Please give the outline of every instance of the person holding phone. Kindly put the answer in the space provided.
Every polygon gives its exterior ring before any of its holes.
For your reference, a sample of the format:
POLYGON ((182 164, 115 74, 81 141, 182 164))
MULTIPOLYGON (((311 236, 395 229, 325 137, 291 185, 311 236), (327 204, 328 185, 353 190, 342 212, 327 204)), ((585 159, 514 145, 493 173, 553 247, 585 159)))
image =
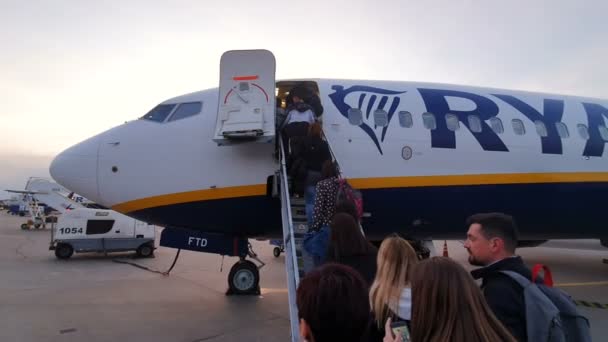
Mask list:
POLYGON ((389 317, 386 322, 385 327, 386 334, 382 342, 411 342, 409 329, 405 321, 392 322, 392 319, 389 317))
MULTIPOLYGON (((444 257, 435 257, 419 262, 416 266, 411 278, 412 297, 411 342, 436 342, 451 341, 456 342, 517 341, 494 315, 470 274, 460 265, 451 259, 444 257)), ((403 335, 396 335, 389 319, 385 326, 385 337, 384 342, 403 341, 403 335)))
POLYGON ((374 336, 378 336, 377 340, 381 339, 383 332, 382 330, 388 318, 392 319, 393 323, 408 326, 411 319, 411 312, 412 294, 410 284, 412 271, 418 260, 417 254, 413 247, 404 239, 396 235, 387 238, 383 241, 378 252, 376 263, 377 263, 377 270, 376 275, 370 290, 370 301, 375 323, 371 333, 374 336))

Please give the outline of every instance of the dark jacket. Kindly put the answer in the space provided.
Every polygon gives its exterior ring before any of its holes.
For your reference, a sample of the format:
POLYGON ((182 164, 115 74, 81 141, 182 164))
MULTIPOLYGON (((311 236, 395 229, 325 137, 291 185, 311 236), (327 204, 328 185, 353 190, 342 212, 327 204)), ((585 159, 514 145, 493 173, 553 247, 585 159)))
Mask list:
POLYGON ((376 260, 377 258, 377 252, 373 251, 368 254, 362 255, 356 255, 344 257, 341 257, 340 260, 333 260, 329 255, 327 261, 334 262, 349 266, 359 272, 359 273, 366 282, 369 289, 374 280, 376 274, 377 264, 376 260))
POLYGON ((317 172, 321 172, 323 163, 328 160, 331 160, 331 156, 327 142, 318 137, 307 137, 305 141, 305 145, 303 153, 303 158, 305 159, 308 170, 316 171, 317 172))
POLYGON ((482 283, 481 287, 485 298, 489 306, 495 315, 518 341, 527 341, 526 325, 525 306, 523 294, 523 288, 512 279, 498 271, 505 270, 514 271, 531 280, 532 273, 526 266, 520 256, 518 256, 504 259, 486 267, 474 270, 471 273, 474 279, 482 278, 482 283))

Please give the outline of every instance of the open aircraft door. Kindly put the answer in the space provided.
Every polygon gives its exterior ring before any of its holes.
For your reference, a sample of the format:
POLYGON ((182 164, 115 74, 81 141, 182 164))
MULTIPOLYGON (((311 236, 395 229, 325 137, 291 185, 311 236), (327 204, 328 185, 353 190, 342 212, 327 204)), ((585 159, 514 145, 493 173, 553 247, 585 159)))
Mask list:
POLYGON ((220 65, 220 81, 217 118, 215 132, 213 140, 221 146, 244 141, 269 142, 273 141, 275 134, 275 78, 276 62, 273 54, 266 50, 232 50, 224 53, 221 58, 220 65))

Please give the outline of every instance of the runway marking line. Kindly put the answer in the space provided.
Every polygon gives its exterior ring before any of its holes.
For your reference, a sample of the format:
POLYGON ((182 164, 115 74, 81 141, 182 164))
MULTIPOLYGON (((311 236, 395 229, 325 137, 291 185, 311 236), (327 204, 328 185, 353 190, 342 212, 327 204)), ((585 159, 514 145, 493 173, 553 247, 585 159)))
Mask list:
POLYGON ((581 306, 598 309, 604 309, 608 310, 608 304, 604 304, 595 302, 584 301, 580 300, 574 300, 574 301, 577 306, 581 306))
POLYGON ((587 282, 569 283, 565 283, 555 284, 555 287, 568 287, 587 286, 603 286, 608 285, 608 281, 596 281, 594 282, 587 282))
MULTIPOLYGON (((570 283, 555 284, 555 287, 567 287, 590 286, 604 286, 608 285, 608 281, 598 281, 594 282, 590 282, 570 283)), ((606 304, 595 302, 580 300, 573 300, 576 305, 591 308, 600 309, 604 309, 608 310, 608 304, 606 304)))

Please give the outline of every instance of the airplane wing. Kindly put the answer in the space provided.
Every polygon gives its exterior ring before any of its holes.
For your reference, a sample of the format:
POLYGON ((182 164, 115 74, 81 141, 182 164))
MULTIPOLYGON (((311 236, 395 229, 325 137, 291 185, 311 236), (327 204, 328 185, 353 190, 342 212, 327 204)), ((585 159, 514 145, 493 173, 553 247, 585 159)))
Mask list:
POLYGON ((5 189, 5 191, 11 193, 28 194, 47 194, 47 192, 39 192, 23 190, 15 190, 5 189))

